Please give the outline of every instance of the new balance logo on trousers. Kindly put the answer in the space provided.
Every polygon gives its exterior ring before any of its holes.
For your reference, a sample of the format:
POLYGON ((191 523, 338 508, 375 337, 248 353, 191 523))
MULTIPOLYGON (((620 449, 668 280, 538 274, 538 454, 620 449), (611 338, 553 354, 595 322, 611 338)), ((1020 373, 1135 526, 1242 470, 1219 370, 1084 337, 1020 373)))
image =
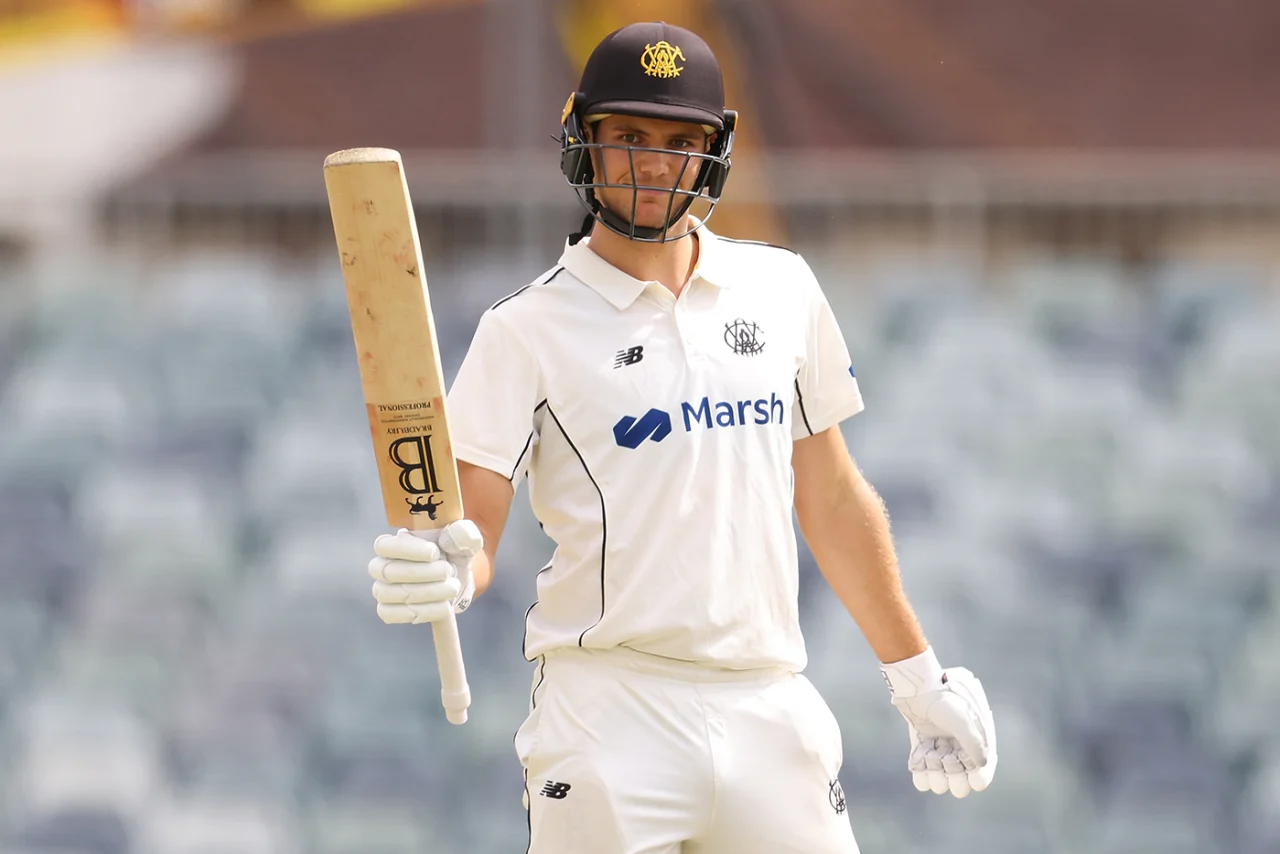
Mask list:
POLYGON ((559 800, 565 799, 571 788, 571 784, 547 781, 540 793, 541 796, 559 800))

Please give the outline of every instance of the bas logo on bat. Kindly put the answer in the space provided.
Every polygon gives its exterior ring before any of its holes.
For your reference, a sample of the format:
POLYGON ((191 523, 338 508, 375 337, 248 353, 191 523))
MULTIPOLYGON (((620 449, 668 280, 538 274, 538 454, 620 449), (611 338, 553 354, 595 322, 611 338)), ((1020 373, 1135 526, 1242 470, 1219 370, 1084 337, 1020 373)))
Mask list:
MULTIPOLYGON (((775 392, 767 398, 712 402, 706 395, 697 401, 684 401, 679 404, 684 431, 690 434, 695 428, 737 427, 751 425, 783 424, 786 410, 784 402, 775 392)), ((639 418, 624 416, 613 427, 615 442, 621 447, 636 449, 647 440, 661 442, 673 431, 672 416, 664 410, 652 408, 639 418)))
POLYGON ((400 470, 398 481, 400 488, 414 498, 405 500, 413 514, 426 513, 433 521, 436 517, 436 511, 444 504, 433 497, 440 491, 435 462, 431 447, 431 434, 401 437, 388 446, 388 457, 400 470))

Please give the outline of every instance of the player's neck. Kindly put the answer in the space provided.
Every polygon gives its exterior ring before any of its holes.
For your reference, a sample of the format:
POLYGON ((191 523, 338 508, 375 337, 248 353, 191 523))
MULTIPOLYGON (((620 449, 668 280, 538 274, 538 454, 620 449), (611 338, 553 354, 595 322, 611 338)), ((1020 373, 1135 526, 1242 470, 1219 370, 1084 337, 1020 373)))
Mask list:
MULTIPOLYGON (((657 281, 678 297, 689 279, 698 258, 698 242, 695 235, 663 243, 652 243, 629 240, 597 223, 591 233, 589 246, 593 252, 616 268, 640 281, 657 281)), ((674 225, 672 229, 678 233, 689 226, 682 222, 674 225)))

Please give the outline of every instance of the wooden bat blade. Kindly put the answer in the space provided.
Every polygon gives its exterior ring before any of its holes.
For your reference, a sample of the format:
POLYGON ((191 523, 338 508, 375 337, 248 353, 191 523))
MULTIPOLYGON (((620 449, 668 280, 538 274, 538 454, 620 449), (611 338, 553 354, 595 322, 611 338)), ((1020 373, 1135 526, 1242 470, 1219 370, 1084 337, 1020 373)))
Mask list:
POLYGON ((445 386, 418 232, 401 159, 393 149, 365 148, 336 152, 325 159, 324 175, 347 296, 362 385, 388 522, 393 526, 417 530, 437 528, 462 518, 463 511, 446 411, 445 386))
MULTIPOLYGON (((365 402, 388 522, 395 527, 424 532, 464 517, 445 404, 445 386, 415 218, 400 155, 391 149, 363 148, 335 152, 325 159, 324 175, 346 291, 365 402)), ((465 724, 470 697, 455 615, 431 624, 441 679, 442 702, 450 723, 465 724)))

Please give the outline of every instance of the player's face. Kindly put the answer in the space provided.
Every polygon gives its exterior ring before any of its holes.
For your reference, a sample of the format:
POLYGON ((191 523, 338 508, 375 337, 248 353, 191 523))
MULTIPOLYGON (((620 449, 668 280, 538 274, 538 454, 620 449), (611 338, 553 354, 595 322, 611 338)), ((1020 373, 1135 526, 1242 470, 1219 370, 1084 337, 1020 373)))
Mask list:
POLYGON ((594 150, 594 168, 604 182, 627 186, 602 188, 595 191, 601 203, 618 215, 640 227, 662 228, 668 218, 688 197, 679 195, 672 200, 671 189, 691 190, 704 160, 687 155, 708 152, 711 139, 699 124, 619 115, 611 115, 602 119, 596 127, 593 142, 619 147, 594 150), (632 190, 632 186, 660 188, 632 190), (627 151, 623 146, 641 149, 657 149, 627 151))

